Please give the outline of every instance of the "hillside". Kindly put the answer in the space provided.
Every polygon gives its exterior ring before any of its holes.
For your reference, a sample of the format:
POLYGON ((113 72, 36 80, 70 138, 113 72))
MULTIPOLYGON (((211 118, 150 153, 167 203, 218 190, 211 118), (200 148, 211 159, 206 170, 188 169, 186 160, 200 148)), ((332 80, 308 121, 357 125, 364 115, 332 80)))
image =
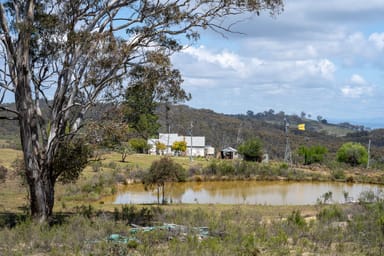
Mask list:
MULTIPOLYGON (((379 157, 384 151, 384 129, 369 131, 361 130, 362 126, 356 126, 347 123, 339 124, 331 124, 305 118, 301 118, 297 115, 287 116, 282 112, 275 114, 270 111, 253 115, 229 115, 216 113, 211 110, 203 109, 194 109, 184 105, 178 105, 170 107, 169 114, 170 132, 182 134, 190 134, 191 121, 193 125, 192 133, 193 135, 206 137, 206 144, 212 145, 218 149, 228 146, 235 147, 245 140, 252 137, 258 137, 262 140, 265 152, 269 154, 272 158, 283 158, 285 150, 284 117, 286 117, 290 125, 289 134, 290 144, 293 151, 302 145, 308 146, 315 145, 324 145, 329 149, 330 153, 335 153, 342 143, 349 141, 357 141, 367 146, 369 138, 372 140, 372 156, 379 157), (306 127, 306 131, 299 131, 296 125, 300 123, 305 123, 306 127)), ((165 107, 163 106, 158 109, 159 121, 161 125, 160 132, 168 132, 165 117, 165 107)))
MULTIPOLYGON (((289 135, 290 143, 293 153, 299 146, 324 145, 329 149, 331 154, 336 152, 342 143, 349 141, 354 141, 362 143, 363 145, 367 145, 370 138, 372 142, 372 156, 376 158, 382 158, 384 150, 384 129, 380 129, 369 131, 364 130, 362 126, 356 126, 348 123, 336 124, 331 124, 323 120, 319 121, 306 118, 302 118, 296 115, 286 115, 282 112, 275 113, 271 110, 255 114, 252 113, 233 115, 220 114, 208 109, 196 109, 183 105, 175 105, 170 107, 169 114, 169 119, 170 127, 167 127, 165 106, 159 106, 157 112, 161 126, 159 131, 165 133, 169 131, 173 133, 178 133, 182 135, 189 135, 191 131, 191 121, 193 126, 192 131, 193 135, 206 137, 206 144, 213 146, 217 149, 229 146, 236 147, 243 141, 253 137, 259 137, 262 141, 265 152, 269 154, 271 158, 283 159, 284 155, 286 138, 284 132, 284 118, 286 117, 290 124, 289 135), (306 131, 299 131, 296 125, 301 123, 305 123, 306 127, 306 131)), ((0 139, 18 138, 18 125, 16 121, 0 120, 0 139)), ((98 106, 90 113, 87 118, 96 119, 104 118, 105 114, 101 110, 109 109, 104 106, 98 106)))

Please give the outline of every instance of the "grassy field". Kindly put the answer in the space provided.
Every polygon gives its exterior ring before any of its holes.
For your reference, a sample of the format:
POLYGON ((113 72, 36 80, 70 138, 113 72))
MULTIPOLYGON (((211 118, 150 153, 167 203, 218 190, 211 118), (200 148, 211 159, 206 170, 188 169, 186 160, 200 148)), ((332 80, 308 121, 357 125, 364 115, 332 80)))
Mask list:
MULTIPOLYGON (((325 205, 301 207, 223 206, 210 205, 202 206, 164 206, 160 207, 142 206, 122 206, 111 212, 101 212, 91 207, 84 207, 76 213, 61 215, 57 224, 50 226, 36 225, 28 221, 22 221, 13 228, 0 228, 0 255, 7 255, 140 255, 186 255, 237 255, 242 256, 265 255, 382 255, 384 246, 384 237, 380 220, 383 215, 382 203, 356 205, 325 205), (172 229, 159 229, 165 223, 179 224, 184 230, 172 229), (131 222, 149 227, 145 229, 132 229, 131 222), (204 227, 208 232, 202 236, 197 227, 204 227), (307 215, 308 208, 314 211, 307 215), (121 239, 107 239, 115 236, 121 239)), ((22 216, 11 216, 10 219, 18 219, 22 216)))
MULTIPOLYGON (((336 255, 384 255, 384 198, 377 196, 367 198, 369 202, 364 202, 359 204, 284 206, 252 205, 228 205, 174 204, 158 206, 150 205, 115 205, 103 199, 116 193, 116 184, 123 184, 146 170, 153 162, 161 157, 136 154, 128 156, 127 161, 121 162, 120 155, 112 152, 102 155, 101 161, 91 161, 76 183, 56 185, 55 217, 56 223, 51 226, 39 226, 25 218, 28 207, 27 192, 19 175, 12 170, 12 164, 22 153, 13 149, 0 148, 0 165, 9 168, 6 181, 0 185, 0 255, 177 255, 336 255), (186 233, 164 230, 132 233, 131 223, 147 226, 156 226, 165 223, 174 223, 184 226, 190 231, 186 233), (196 234, 196 227, 208 227, 209 235, 202 238, 196 234), (107 239, 113 233, 132 240, 111 241, 107 239)), ((286 178, 294 179, 323 178, 327 180, 335 176, 332 170, 318 166, 290 169, 285 164, 273 162, 266 166, 260 164, 248 166, 260 177, 277 179, 286 178)), ((215 176, 226 174, 225 179, 229 179, 242 163, 227 161, 210 161, 198 158, 191 161, 188 157, 182 158, 172 158, 182 165, 188 172, 204 169, 217 169, 215 176)), ((346 178, 359 172, 356 168, 337 173, 338 178, 346 178)), ((381 176, 382 171, 370 171, 371 175, 381 176)))
MULTIPOLYGON (((268 164, 246 163, 239 161, 217 160, 208 160, 204 158, 196 158, 192 161, 187 157, 173 157, 172 159, 183 166, 187 173, 188 179, 195 180, 216 180, 247 179, 268 180, 313 181, 341 181, 373 183, 384 184, 383 170, 364 170, 356 168, 343 169, 343 166, 332 169, 325 166, 296 166, 291 168, 284 163, 272 162, 268 164)), ((121 155, 115 152, 108 152, 100 156, 98 161, 91 161, 76 182, 65 185, 58 183, 55 190, 55 211, 72 211, 76 206, 89 204, 99 209, 111 210, 112 206, 107 205, 108 199, 116 193, 118 184, 126 184, 133 181, 139 181, 154 160, 159 160, 161 156, 138 154, 129 155, 125 162, 121 162, 121 155)), ((11 168, 12 164, 16 159, 21 157, 21 152, 14 149, 0 148, 0 164, 9 169, 6 181, 0 187, 0 211, 19 211, 27 205, 27 198, 26 187, 22 185, 21 177, 11 168)))
MULTIPOLYGON (((153 161, 160 159, 160 156, 155 156, 140 154, 129 155, 125 162, 121 162, 121 155, 114 152, 102 154, 101 161, 91 161, 82 173, 80 179, 74 183, 63 185, 58 183, 56 187, 56 197, 55 210, 57 211, 70 209, 80 204, 84 204, 89 203, 93 205, 97 205, 100 198, 104 196, 108 196, 113 194, 116 183, 124 183, 130 176, 130 174, 147 170, 153 161)), ((0 187, 0 211, 11 211, 20 212, 27 204, 27 198, 26 187, 21 185, 22 181, 20 177, 12 168, 14 161, 22 156, 21 151, 5 148, 0 148, 0 164, 8 169, 7 179, 0 187)), ((192 167, 201 168, 209 163, 204 158, 197 158, 192 161, 187 157, 176 157, 175 160, 183 166, 187 170, 192 167)))

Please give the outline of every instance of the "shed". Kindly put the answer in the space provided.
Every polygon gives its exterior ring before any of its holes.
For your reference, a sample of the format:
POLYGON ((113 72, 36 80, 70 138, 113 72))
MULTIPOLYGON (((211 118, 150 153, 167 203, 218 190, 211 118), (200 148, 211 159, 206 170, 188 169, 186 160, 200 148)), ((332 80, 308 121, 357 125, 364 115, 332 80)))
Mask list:
POLYGON ((236 159, 238 158, 238 154, 237 150, 231 147, 227 147, 221 150, 221 158, 224 159, 236 159))

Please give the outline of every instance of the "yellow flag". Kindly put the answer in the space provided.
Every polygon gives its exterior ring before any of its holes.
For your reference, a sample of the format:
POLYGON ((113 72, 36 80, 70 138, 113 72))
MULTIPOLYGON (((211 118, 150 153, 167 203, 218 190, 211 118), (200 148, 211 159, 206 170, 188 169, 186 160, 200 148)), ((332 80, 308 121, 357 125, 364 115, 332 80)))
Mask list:
POLYGON ((305 130, 305 124, 298 124, 297 128, 298 126, 298 130, 306 131, 305 130))

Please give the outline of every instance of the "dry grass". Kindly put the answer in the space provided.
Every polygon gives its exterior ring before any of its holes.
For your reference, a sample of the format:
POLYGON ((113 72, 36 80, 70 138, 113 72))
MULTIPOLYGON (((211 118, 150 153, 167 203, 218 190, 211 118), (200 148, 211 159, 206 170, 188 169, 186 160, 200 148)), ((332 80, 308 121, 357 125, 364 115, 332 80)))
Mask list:
POLYGON ((13 162, 19 157, 19 159, 22 155, 22 152, 17 150, 6 148, 0 148, 0 165, 2 165, 6 167, 6 168, 10 168, 13 162))
POLYGON ((0 211, 20 211, 20 208, 26 205, 27 200, 26 199, 26 189, 21 186, 21 180, 20 178, 11 167, 13 162, 22 155, 20 151, 11 149, 4 148, 0 148, 0 165, 4 166, 8 169, 7 178, 5 182, 0 185, 0 211))

